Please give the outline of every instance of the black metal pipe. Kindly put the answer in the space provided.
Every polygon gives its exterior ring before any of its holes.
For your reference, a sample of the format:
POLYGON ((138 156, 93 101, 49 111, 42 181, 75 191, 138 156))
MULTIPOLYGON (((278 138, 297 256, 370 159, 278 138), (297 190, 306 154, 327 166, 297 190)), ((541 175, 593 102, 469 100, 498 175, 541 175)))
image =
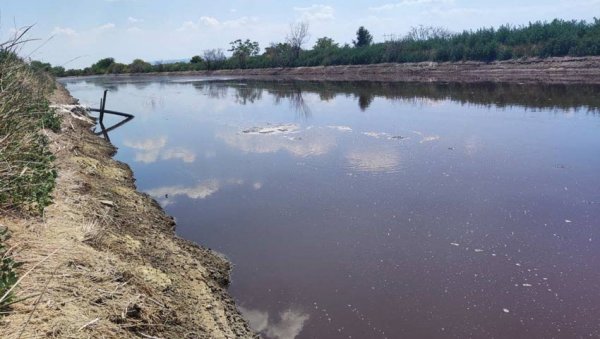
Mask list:
POLYGON ((102 113, 101 114, 105 113, 110 114, 117 115, 125 117, 129 117, 133 118, 135 116, 130 114, 109 110, 105 110, 93 108, 89 108, 89 111, 98 112, 102 113))
POLYGON ((103 97, 101 100, 101 105, 99 113, 100 112, 99 118, 102 123, 105 111, 106 99, 106 98, 108 90, 104 90, 103 97))

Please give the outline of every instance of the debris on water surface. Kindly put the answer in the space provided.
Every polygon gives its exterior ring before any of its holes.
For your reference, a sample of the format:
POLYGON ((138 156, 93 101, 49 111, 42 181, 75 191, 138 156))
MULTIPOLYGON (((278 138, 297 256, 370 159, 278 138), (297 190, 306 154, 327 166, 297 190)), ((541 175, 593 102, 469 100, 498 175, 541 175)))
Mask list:
POLYGON ((532 287, 532 285, 528 283, 523 283, 522 286, 525 287, 532 287))
POLYGON ((387 133, 383 132, 363 132, 362 134, 366 135, 367 136, 373 137, 378 139, 384 137, 388 137, 389 135, 387 133))
POLYGON ((329 128, 333 129, 337 129, 339 131, 351 132, 352 130, 352 128, 348 126, 341 126, 333 125, 331 126, 326 126, 329 128))
POLYGON ((565 219, 565 223, 572 223, 572 221, 568 219, 565 219))
POLYGON ((409 138, 399 135, 392 135, 388 133, 384 132, 362 132, 362 134, 371 137, 378 139, 397 140, 402 140, 407 139, 409 138))
POLYGON ((242 131, 243 133, 248 134, 276 134, 293 133, 298 131, 299 127, 294 124, 284 124, 280 125, 271 125, 260 127, 253 127, 242 131))
POLYGON ((485 251, 482 249, 474 249, 474 253, 475 252, 479 253, 485 251))
POLYGON ((441 138, 438 136, 433 135, 435 136, 427 136, 423 137, 420 143, 425 143, 439 140, 441 138))
POLYGON ((449 244, 453 245, 451 246, 461 246, 457 243, 454 242, 449 244))
POLYGON ((505 308, 503 308, 503 312, 505 313, 509 313, 510 312, 509 309, 505 308))

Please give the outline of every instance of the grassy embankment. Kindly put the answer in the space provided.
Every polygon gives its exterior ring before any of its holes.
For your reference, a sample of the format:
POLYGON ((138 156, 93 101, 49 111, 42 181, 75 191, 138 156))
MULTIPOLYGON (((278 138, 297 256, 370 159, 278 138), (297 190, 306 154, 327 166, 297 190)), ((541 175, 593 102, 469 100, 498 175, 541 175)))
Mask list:
MULTIPOLYGON (((33 70, 27 63, 16 55, 16 51, 22 42, 22 35, 13 40, 0 44, 0 214, 19 214, 39 216, 43 214, 44 207, 51 203, 50 193, 54 187, 56 174, 52 164, 54 158, 48 149, 48 142, 44 133, 45 129, 59 130, 60 120, 49 107, 48 97, 55 86, 53 78, 46 73, 33 70)), ((6 244, 9 234, 4 225, 0 225, 0 315, 5 314, 11 305, 20 300, 15 300, 13 291, 18 283, 16 268, 20 265, 13 260, 11 250, 6 244)))

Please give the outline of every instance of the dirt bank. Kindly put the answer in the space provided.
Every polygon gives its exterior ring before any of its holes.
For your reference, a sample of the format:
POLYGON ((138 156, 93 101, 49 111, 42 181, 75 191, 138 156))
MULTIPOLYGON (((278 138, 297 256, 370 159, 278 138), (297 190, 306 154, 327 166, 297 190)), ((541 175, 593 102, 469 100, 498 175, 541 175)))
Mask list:
POLYGON ((502 61, 488 63, 480 62, 449 62, 441 63, 431 62, 392 64, 358 65, 317 67, 220 70, 214 71, 163 73, 155 73, 166 75, 232 76, 250 78, 273 79, 353 81, 387 81, 410 82, 470 82, 540 83, 555 84, 600 84, 600 57, 562 57, 544 59, 536 58, 502 61))
POLYGON ((61 86, 52 99, 63 119, 61 133, 47 131, 58 172, 57 186, 54 192, 54 203, 46 209, 44 218, 32 219, 16 215, 0 217, 0 224, 8 227, 12 234, 9 244, 16 260, 25 264, 20 270, 22 279, 17 290, 17 297, 32 297, 16 304, 9 315, 0 319, 1 338, 34 338, 39 337, 100 338, 126 337, 167 338, 242 338, 255 337, 236 309, 226 290, 229 279, 230 263, 215 253, 174 236, 174 223, 150 197, 136 190, 132 173, 128 166, 111 158, 115 151, 114 147, 90 131, 93 123, 75 102, 61 86))

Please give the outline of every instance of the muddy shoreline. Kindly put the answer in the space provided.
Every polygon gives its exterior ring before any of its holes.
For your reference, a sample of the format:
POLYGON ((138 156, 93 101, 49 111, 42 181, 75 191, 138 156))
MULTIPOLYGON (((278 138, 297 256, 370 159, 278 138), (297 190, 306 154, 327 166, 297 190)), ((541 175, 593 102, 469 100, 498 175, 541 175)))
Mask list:
POLYGON ((233 300, 227 293, 231 264, 221 255, 178 237, 174 233, 175 223, 150 196, 136 190, 134 175, 128 166, 111 158, 117 150, 110 143, 92 133, 91 129, 95 123, 60 84, 51 101, 63 119, 60 133, 47 132, 58 175, 53 204, 47 208, 43 218, 33 219, 17 215, 0 217, 0 224, 6 225, 13 234, 9 244, 14 247, 15 259, 24 263, 21 274, 25 275, 16 297, 40 293, 40 299, 34 298, 15 304, 11 314, 0 319, 3 338, 31 337, 77 337, 236 338, 256 338, 237 310, 233 300))
POLYGON ((489 82, 536 84, 600 84, 600 57, 592 56, 588 57, 577 57, 533 58, 492 62, 490 63, 470 61, 462 62, 446 62, 442 63, 430 62, 391 64, 304 67, 290 68, 245 69, 152 73, 110 75, 117 77, 140 77, 152 75, 175 76, 192 76, 237 77, 270 80, 310 80, 349 81, 406 82, 462 82, 466 83, 489 82))

